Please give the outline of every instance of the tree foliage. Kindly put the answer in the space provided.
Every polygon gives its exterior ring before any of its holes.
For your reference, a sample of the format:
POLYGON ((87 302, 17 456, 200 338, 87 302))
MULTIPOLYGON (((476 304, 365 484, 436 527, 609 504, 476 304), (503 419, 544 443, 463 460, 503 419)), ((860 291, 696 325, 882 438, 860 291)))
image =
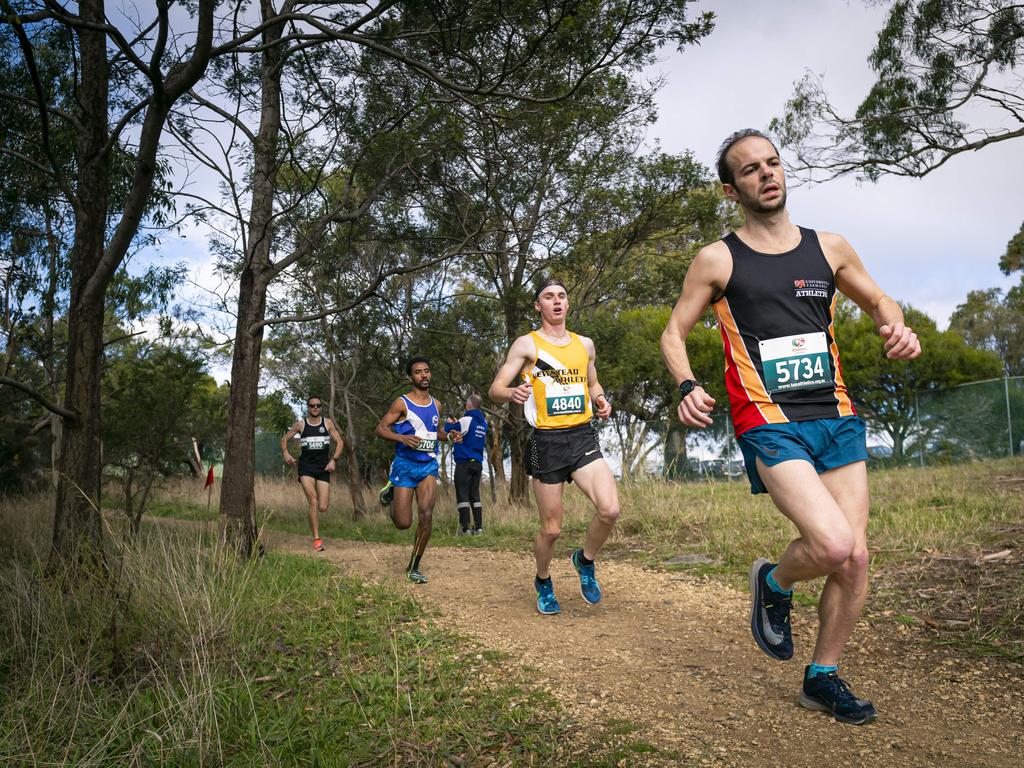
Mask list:
POLYGON ((973 347, 990 351, 998 355, 1002 362, 1004 376, 1024 376, 1024 288, 1017 286, 1005 293, 997 288, 969 292, 964 303, 959 305, 950 318, 950 329, 961 335, 967 343, 973 347))
POLYGON ((923 176, 961 153, 1024 137, 1024 91, 1019 71, 1024 53, 1024 8, 1010 0, 901 0, 893 2, 868 61, 878 78, 852 117, 843 116, 831 103, 821 79, 809 74, 800 82, 782 117, 774 120, 771 127, 784 145, 796 154, 795 172, 810 178, 829 178, 849 174, 874 180, 885 174, 923 176))
POLYGON ((855 405, 868 421, 873 430, 887 435, 892 443, 894 460, 901 460, 916 436, 915 392, 952 387, 968 382, 1000 376, 1001 366, 998 356, 987 350, 971 348, 955 331, 939 332, 933 320, 922 312, 904 306, 906 321, 918 334, 923 352, 921 356, 911 361, 891 360, 885 357, 882 341, 871 318, 844 301, 845 306, 837 313, 836 336, 841 356, 842 373, 855 405))

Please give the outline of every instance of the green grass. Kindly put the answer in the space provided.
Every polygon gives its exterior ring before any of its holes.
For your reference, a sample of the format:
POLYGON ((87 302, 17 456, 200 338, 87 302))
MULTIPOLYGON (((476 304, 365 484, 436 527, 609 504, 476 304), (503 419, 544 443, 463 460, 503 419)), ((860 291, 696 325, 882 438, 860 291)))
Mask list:
POLYGON ((658 759, 626 723, 580 725, 572 721, 542 687, 504 658, 439 628, 412 600, 388 588, 344 578, 330 564, 309 558, 273 554, 245 566, 194 530, 152 525, 119 552, 124 568, 116 599, 109 589, 62 590, 40 577, 30 549, 44 543, 45 516, 19 503, 0 503, 0 522, 19 521, 25 540, 1 543, 0 591, 0 763, 6 765, 332 765, 482 765, 593 766, 613 764, 629 754, 658 759))

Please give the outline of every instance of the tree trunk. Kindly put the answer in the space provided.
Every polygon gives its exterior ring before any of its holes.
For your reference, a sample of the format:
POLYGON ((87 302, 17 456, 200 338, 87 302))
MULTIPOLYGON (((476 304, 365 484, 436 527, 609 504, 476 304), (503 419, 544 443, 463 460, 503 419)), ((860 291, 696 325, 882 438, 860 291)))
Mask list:
MULTIPOLYGON (((79 207, 76 211, 75 240, 71 256, 72 283, 68 319, 68 340, 64 405, 77 415, 64 421, 58 462, 59 476, 56 493, 54 528, 49 568, 51 572, 67 568, 106 571, 100 510, 101 465, 100 458, 100 377, 103 355, 104 295, 85 290, 103 258, 109 200, 109 154, 104 150, 108 137, 108 69, 105 33, 81 26, 78 30, 81 73, 78 96, 80 128, 76 133, 77 187, 79 207)), ((79 6, 82 21, 97 25, 106 24, 103 0, 82 0, 79 6)))
MULTIPOLYGON (((265 319, 267 288, 276 273, 270 258, 273 235, 273 213, 278 165, 278 145, 281 123, 281 103, 282 49, 278 43, 284 24, 275 24, 263 31, 262 40, 265 47, 261 57, 261 113, 260 128, 254 146, 251 204, 244 268, 241 275, 236 329, 233 353, 227 436, 220 502, 222 537, 246 559, 257 552, 254 496, 255 434, 263 327, 252 328, 265 319)), ((261 13, 264 20, 272 18, 276 13, 270 0, 262 0, 261 13)))
POLYGON ((488 428, 486 444, 490 493, 492 505, 497 502, 496 480, 500 480, 503 484, 505 480, 503 445, 500 429, 495 428, 496 419, 492 418, 488 420, 488 428))
POLYGON ((528 487, 525 461, 527 438, 530 428, 524 417, 522 404, 509 403, 510 416, 506 429, 506 435, 510 445, 511 453, 511 481, 509 487, 510 499, 517 501, 526 500, 528 493, 528 487))
POLYGON ((663 475, 666 480, 679 480, 684 478, 688 467, 686 441, 686 430, 681 423, 674 419, 670 423, 665 441, 664 454, 664 466, 663 475))
POLYGON ((345 449, 351 500, 353 507, 353 521, 360 521, 368 512, 363 493, 363 483, 357 449, 357 433, 355 429, 351 405, 351 399, 347 390, 343 394, 346 419, 345 442, 345 449))
POLYGON ((492 417, 488 422, 487 447, 491 478, 504 483, 506 480, 504 465, 504 445, 502 437, 502 421, 492 417))
MULTIPOLYGON (((50 203, 46 202, 43 207, 47 237, 48 270, 47 287, 42 300, 44 330, 42 355, 43 367, 47 377, 50 394, 55 402, 60 402, 54 333, 54 326, 56 311, 56 297, 58 273, 59 248, 57 239, 53 226, 50 203)), ((52 414, 50 420, 50 453, 51 457, 50 470, 52 486, 56 489, 60 478, 58 469, 61 443, 63 434, 63 418, 57 414, 52 414)))
POLYGON ((221 517, 222 537, 246 559, 256 552, 256 535, 254 486, 255 472, 255 430, 263 330, 261 326, 252 334, 249 327, 264 318, 266 301, 267 280, 250 266, 243 271, 239 294, 239 311, 234 342, 228 410, 229 414, 219 509, 221 517))

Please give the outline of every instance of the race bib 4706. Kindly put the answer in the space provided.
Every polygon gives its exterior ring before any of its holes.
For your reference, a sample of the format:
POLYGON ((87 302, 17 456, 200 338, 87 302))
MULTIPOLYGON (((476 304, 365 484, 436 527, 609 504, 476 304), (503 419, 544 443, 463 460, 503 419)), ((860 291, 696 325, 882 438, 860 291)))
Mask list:
POLYGON ((828 348, 826 334, 822 332, 816 332, 775 338, 759 342, 760 353, 765 385, 768 392, 774 393, 833 384, 828 357, 828 348))

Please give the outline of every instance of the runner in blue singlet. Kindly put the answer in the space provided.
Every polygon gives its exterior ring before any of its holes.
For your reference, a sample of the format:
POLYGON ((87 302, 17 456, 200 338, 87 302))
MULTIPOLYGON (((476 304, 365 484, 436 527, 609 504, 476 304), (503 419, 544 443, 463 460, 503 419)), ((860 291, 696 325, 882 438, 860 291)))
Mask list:
POLYGON ((441 422, 441 408, 429 393, 431 377, 429 361, 422 357, 414 357, 407 363, 406 372, 412 384, 412 391, 396 399, 375 428, 377 437, 395 442, 395 456, 388 481, 395 491, 390 504, 391 517, 396 527, 405 530, 412 524, 412 500, 416 497, 418 516, 413 552, 406 571, 409 579, 415 583, 426 583, 427 578, 420 570, 420 561, 432 533, 432 514, 436 493, 438 440, 448 439, 454 442, 461 442, 461 431, 439 432, 438 426, 441 422))

